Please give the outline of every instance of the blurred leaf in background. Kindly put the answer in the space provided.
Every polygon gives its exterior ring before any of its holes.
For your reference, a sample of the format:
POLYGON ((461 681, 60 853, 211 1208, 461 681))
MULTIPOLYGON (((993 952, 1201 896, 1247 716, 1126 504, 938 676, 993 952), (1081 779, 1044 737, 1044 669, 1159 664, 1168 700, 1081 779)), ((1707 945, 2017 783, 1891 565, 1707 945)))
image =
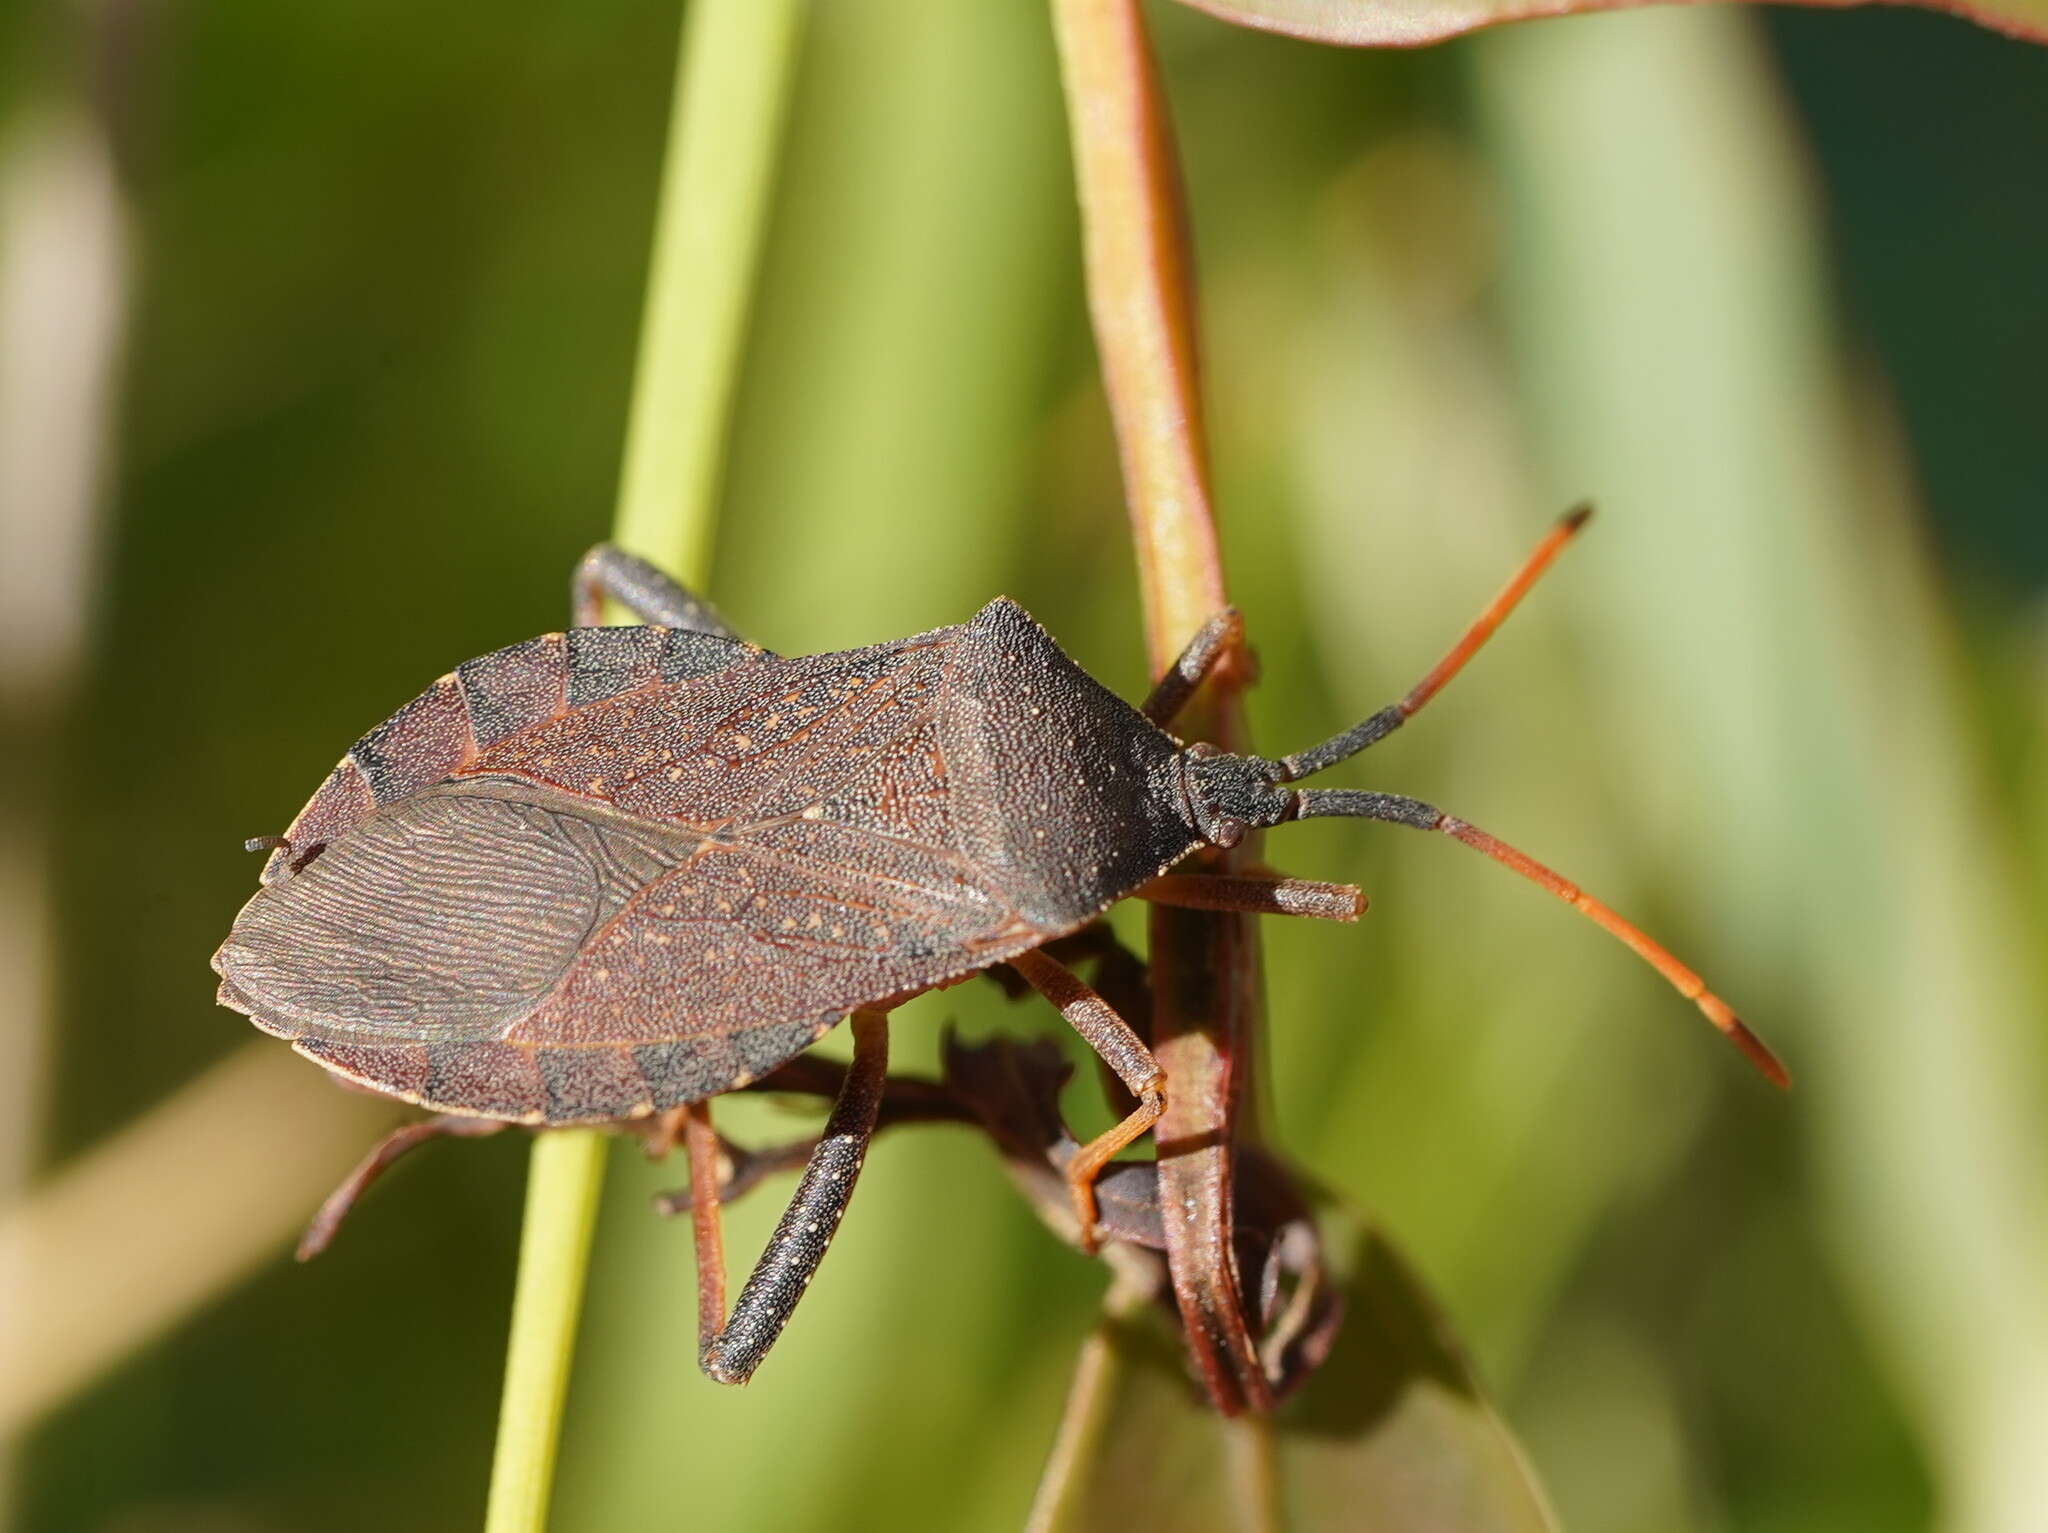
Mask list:
MULTIPOLYGON (((1271 854, 1302 875, 1363 882, 1375 909, 1356 930, 1269 922, 1269 1133, 1374 1214, 1430 1281, 1574 1529, 2014 1530, 2048 1499, 2035 1451, 2048 1373, 2040 946, 2048 886, 2039 359, 2048 340, 2048 55, 1931 15, 1654 12, 1528 27, 1398 56, 1322 50, 1163 8, 1156 18, 1195 207, 1226 551, 1264 663, 1257 738, 1290 749, 1386 701, 1441 649, 1552 513, 1583 494, 1602 503, 1597 527, 1432 717, 1345 778, 1441 801, 1559 865, 1696 960, 1789 1053, 1802 1086, 1788 1101, 1757 1088, 1662 987, 1563 911, 1445 844, 1372 827, 1283 827, 1271 854)), ((213 1002, 205 958, 254 878, 239 839, 280 827, 346 741, 455 660, 561 623, 566 572, 609 515, 673 51, 673 6, 607 0, 572 8, 29 7, 0 16, 0 158, 57 104, 103 136, 130 234, 128 318, 76 686, 33 707, 7 693, 7 739, 41 770, 50 939, 9 962, 54 976, 35 1100, 55 1169, 248 1043, 213 1002)), ((917 630, 1007 590, 1127 695, 1144 679, 1115 467, 1081 310, 1063 127, 1042 6, 1019 0, 945 11, 867 0, 816 13, 741 409, 716 590, 746 632, 790 653, 917 630)), ((717 1391, 692 1368, 689 1235, 645 1206, 675 1175, 620 1159, 602 1229, 558 1499, 560 1527, 1018 1527, 1104 1279, 1037 1228, 980 1142, 936 1128, 884 1138, 827 1270, 780 1351, 747 1392, 717 1391)), ((273 1263, 49 1415, 14 1447, 13 1519, 35 1533, 470 1527, 485 1481, 524 1154, 510 1137, 435 1150, 387 1181, 320 1263, 273 1263)), ((966 986, 910 1007, 896 1031, 905 1067, 930 1066, 939 1029, 1052 1028, 1036 1010, 966 986)), ((284 1100, 224 1136, 220 1205, 301 1121, 284 1100)), ((736 1210, 733 1249, 756 1249, 773 1208, 736 1210)), ((759 1103, 734 1124, 764 1138, 789 1119, 759 1103)))

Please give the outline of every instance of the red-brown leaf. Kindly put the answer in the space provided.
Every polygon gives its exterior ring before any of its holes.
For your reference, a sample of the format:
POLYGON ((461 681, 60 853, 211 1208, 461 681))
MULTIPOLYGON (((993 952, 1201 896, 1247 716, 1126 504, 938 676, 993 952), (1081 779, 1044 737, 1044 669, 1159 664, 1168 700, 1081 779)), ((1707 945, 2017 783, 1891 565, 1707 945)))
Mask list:
MULTIPOLYGON (((1419 46, 1505 22, 1625 8, 1647 0, 1181 0, 1184 4, 1238 25, 1315 41, 1360 47, 1400 47, 1419 46)), ((1957 15, 2003 34, 2035 41, 2048 41, 2048 0, 1945 0, 1923 0, 1924 7, 1957 15)), ((1793 2, 1842 9, 1865 0, 1792 0, 1793 2)))

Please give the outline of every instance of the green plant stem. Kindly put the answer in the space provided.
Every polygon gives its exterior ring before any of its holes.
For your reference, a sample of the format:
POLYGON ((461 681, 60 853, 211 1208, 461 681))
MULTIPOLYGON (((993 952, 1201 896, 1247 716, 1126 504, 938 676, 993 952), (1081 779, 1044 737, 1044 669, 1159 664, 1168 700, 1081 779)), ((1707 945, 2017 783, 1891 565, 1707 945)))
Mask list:
MULTIPOLYGON (((613 540, 671 569, 688 584, 703 585, 711 563, 716 501, 743 340, 794 68, 805 0, 697 0, 689 7, 682 38, 613 540)), ((563 1410, 603 1174, 606 1136, 594 1130, 544 1132, 534 1143, 485 1533, 537 1533, 545 1527, 563 1410)))
POLYGON ((1079 1525, 1091 1472, 1103 1453, 1116 1401, 1131 1363, 1128 1329, 1142 1309, 1153 1300, 1156 1282, 1119 1279, 1105 1298, 1102 1315, 1081 1348, 1052 1451, 1045 1466, 1025 1526, 1025 1533, 1064 1533, 1079 1525))
POLYGON ((615 541, 697 583, 711 565, 715 502, 771 191, 790 95, 806 0, 694 0, 685 20, 614 533, 615 541))
POLYGON ((488 1533, 527 1533, 545 1526, 561 1419, 604 1168, 606 1137, 595 1131, 578 1131, 539 1134, 531 1155, 519 1265, 486 1527, 488 1533))

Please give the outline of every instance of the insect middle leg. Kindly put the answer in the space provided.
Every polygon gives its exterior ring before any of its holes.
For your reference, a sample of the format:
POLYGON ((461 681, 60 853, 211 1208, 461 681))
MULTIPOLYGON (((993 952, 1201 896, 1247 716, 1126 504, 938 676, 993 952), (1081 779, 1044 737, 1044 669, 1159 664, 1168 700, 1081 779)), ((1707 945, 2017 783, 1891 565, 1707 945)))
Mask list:
POLYGON ((1164 1111, 1164 1075, 1152 1053, 1131 1026, 1100 995, 1043 950, 1031 950, 1009 960, 1009 965, 1052 1003, 1110 1067, 1134 1097, 1138 1105, 1117 1124, 1079 1148, 1064 1170, 1083 1250, 1092 1254, 1097 1247, 1095 1179, 1112 1158, 1152 1127, 1164 1111))
MULTIPOLYGON (((790 1203, 722 1327, 700 1342, 700 1367, 718 1382, 744 1384, 759 1366, 785 1326, 825 1254, 850 1201, 876 1122, 887 1072, 887 1013, 876 1009, 853 1012, 854 1058, 839 1096, 790 1203)), ((707 1117, 703 1132, 708 1149, 702 1157, 692 1141, 693 1219, 705 1220, 707 1207, 716 1209, 718 1173, 715 1135, 710 1134, 707 1117), (700 1158, 707 1163, 708 1176, 699 1172, 700 1158)), ((722 1298, 722 1272, 716 1289, 706 1289, 700 1272, 700 1323, 708 1328, 712 1293, 722 1298)), ((710 1243, 700 1236, 699 1253, 706 1252, 710 1243)))
MULTIPOLYGON (((1144 959, 1123 943, 1108 920, 1100 918, 1074 932, 1052 940, 1036 951, 1067 966, 1089 965, 1088 983, 1115 1014, 1123 1020, 1146 1046, 1150 1045, 1153 1002, 1149 969, 1144 959)), ((1098 1079, 1112 1111, 1122 1118, 1135 1108, 1138 1101, 1105 1058, 1096 1057, 1098 1079)), ((983 977, 994 983, 1013 1001, 1037 992, 1015 967, 1004 963, 983 972, 983 977)))
POLYGON ((580 561, 572 579, 572 619, 578 627, 600 626, 604 621, 604 601, 615 600, 643 622, 723 638, 737 638, 713 606, 646 561, 607 543, 594 546, 580 561))

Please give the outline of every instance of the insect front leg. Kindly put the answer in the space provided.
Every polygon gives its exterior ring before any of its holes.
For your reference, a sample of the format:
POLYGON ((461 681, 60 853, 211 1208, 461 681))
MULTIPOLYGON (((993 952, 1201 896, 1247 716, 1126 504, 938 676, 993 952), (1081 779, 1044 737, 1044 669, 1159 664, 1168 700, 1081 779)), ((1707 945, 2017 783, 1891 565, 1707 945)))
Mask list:
MULTIPOLYGON (((853 1014, 854 1057, 843 1087, 791 1201, 739 1295, 729 1320, 701 1345, 700 1367, 718 1382, 744 1384, 779 1337, 826 1252, 852 1196, 876 1122, 885 1084, 887 1064, 887 1012, 864 1009, 853 1014)), ((701 1209, 707 1196, 715 1206, 718 1175, 715 1136, 709 1136, 708 1176, 701 1181, 692 1144, 692 1201, 701 1209)), ((707 1296, 700 1279, 700 1322, 707 1296)))
POLYGON ((1357 886, 1298 879, 1276 874, 1168 874, 1154 878, 1133 891, 1135 896, 1152 903, 1184 908, 1298 916, 1350 922, 1357 920, 1366 908, 1366 900, 1357 886))
POLYGON ((603 625, 605 600, 617 601, 642 622, 730 639, 737 638, 713 606, 646 561, 607 543, 593 547, 580 561, 572 579, 572 614, 577 627, 591 627, 603 625))
POLYGON ((382 1138, 325 1200, 299 1240, 295 1255, 300 1262, 312 1260, 330 1244, 343 1221, 366 1190, 393 1162, 423 1143, 442 1137, 486 1137, 509 1126, 503 1121, 465 1116, 443 1115, 399 1127, 382 1138))
POLYGON ((1139 709, 1151 723, 1164 727, 1176 717, 1200 684, 1225 656, 1243 653, 1244 623, 1235 608, 1226 608, 1209 618, 1156 684, 1139 709))
POLYGON ((1036 949, 1009 959, 1010 966, 1060 1010, 1062 1014, 1116 1074, 1138 1103, 1120 1122, 1080 1148, 1066 1165, 1065 1175, 1084 1250, 1092 1255, 1097 1246, 1095 1179, 1114 1156, 1152 1127, 1164 1111, 1164 1076, 1157 1061, 1138 1034, 1101 995, 1044 952, 1036 949))

